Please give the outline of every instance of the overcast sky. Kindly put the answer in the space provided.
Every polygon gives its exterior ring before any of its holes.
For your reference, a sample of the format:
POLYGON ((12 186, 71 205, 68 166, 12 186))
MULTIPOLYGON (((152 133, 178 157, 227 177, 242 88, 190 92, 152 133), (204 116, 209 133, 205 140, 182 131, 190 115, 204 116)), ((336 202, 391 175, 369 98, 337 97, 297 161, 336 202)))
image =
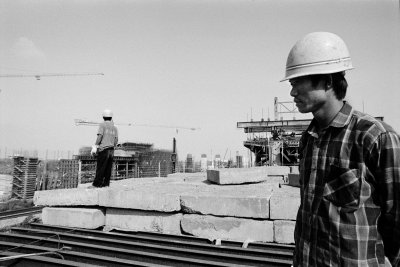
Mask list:
POLYGON ((176 136, 179 156, 184 158, 188 152, 199 160, 201 153, 234 156, 238 150, 243 156, 247 153, 242 144, 247 135, 235 126, 237 122, 272 117, 274 96, 281 101, 291 101, 289 82, 279 82, 283 75, 288 52, 296 41, 309 32, 327 31, 339 34, 347 43, 355 69, 346 74, 349 84, 347 100, 356 108, 375 116, 381 116, 399 132, 400 128, 399 27, 399 2, 392 0, 360 1, 301 1, 195 0, 87 1, 33 1, 1 0, 0 5, 0 74, 75 73, 102 72, 105 76, 81 76, 29 78, 0 78, 0 154, 14 149, 78 151, 80 147, 92 145, 95 140, 97 127, 74 126, 74 119, 80 118, 101 121, 101 113, 106 108, 113 109, 115 122, 139 124, 148 126, 119 126, 120 141, 153 143, 155 148, 172 149, 172 139, 176 136), (182 129, 151 127, 157 125, 201 128, 194 131, 182 129))

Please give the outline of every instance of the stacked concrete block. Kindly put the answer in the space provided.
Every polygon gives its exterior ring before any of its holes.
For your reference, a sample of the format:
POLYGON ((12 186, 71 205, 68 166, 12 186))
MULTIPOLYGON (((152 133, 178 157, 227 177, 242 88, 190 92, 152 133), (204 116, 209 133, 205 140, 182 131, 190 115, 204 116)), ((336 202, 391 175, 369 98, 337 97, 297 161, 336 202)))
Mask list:
POLYGON ((157 191, 151 191, 143 190, 145 191, 133 190, 125 190, 110 188, 110 189, 99 192, 99 206, 131 209, 144 210, 166 212, 172 212, 181 210, 180 204, 179 195, 169 194, 161 194, 157 191))
POLYGON ((178 214, 159 212, 142 211, 138 210, 121 209, 107 208, 106 214, 105 229, 109 230, 114 229, 129 231, 140 231, 155 232, 167 234, 181 234, 180 223, 183 214, 178 214))
POLYGON ((279 220, 275 220, 273 221, 274 227, 274 242, 278 243, 289 244, 294 243, 294 237, 295 221, 279 220))
POLYGON ((273 178, 280 178, 280 183, 283 184, 287 184, 288 182, 288 175, 291 171, 291 167, 287 166, 267 166, 268 172, 268 178, 269 180, 273 178))
POLYGON ((100 190, 107 190, 105 189, 80 189, 62 189, 54 190, 36 191, 34 195, 33 201, 36 206, 94 206, 99 205, 99 199, 98 195, 100 190))
POLYGON ((291 167, 287 166, 267 166, 268 176, 287 176, 291 171, 291 167))
POLYGON ((54 225, 58 226, 71 227, 83 228, 88 229, 95 229, 101 227, 105 225, 105 216, 104 212, 100 209, 84 208, 63 208, 45 207, 42 212, 42 218, 43 224, 54 225))
POLYGON ((268 179, 267 167, 255 167, 251 168, 231 168, 215 170, 207 170, 207 180, 214 183, 222 185, 227 184, 236 184, 251 183, 255 183, 265 181, 268 179))
POLYGON ((269 197, 242 197, 210 195, 198 195, 194 196, 181 196, 181 205, 183 213, 196 213, 223 216, 227 216, 247 218, 261 218, 265 219, 269 218, 269 197))
POLYGON ((282 185, 282 188, 275 189, 270 199, 270 220, 296 220, 297 212, 300 205, 300 193, 299 188, 291 187, 286 185, 282 185))
POLYGON ((213 240, 219 239, 224 240, 229 240, 243 242, 249 241, 258 242, 273 242, 274 237, 273 226, 273 222, 265 220, 258 220, 244 219, 232 217, 221 217, 201 215, 187 215, 185 214, 181 221, 181 227, 183 232, 188 234, 213 240))
MULTIPOLYGON (((172 234, 187 234, 210 239, 233 240, 243 242, 249 242, 253 241, 266 242, 293 243, 293 235, 294 223, 300 202, 300 195, 299 188, 283 185, 280 181, 271 179, 270 173, 275 174, 274 178, 288 175, 289 167, 276 166, 245 169, 224 169, 217 183, 210 183, 206 178, 205 174, 190 177, 179 175, 169 178, 153 178, 113 181, 110 187, 98 189, 86 189, 82 187, 75 189, 66 189, 36 192, 34 200, 35 205, 52 206, 64 206, 62 211, 69 216, 75 215, 78 220, 65 220, 69 227, 93 228, 99 225, 99 219, 95 224, 87 222, 89 226, 82 226, 82 221, 85 217, 73 210, 75 206, 97 206, 99 211, 106 211, 103 223, 104 229, 116 229, 130 231, 145 231, 172 234), (66 212, 65 206, 71 206, 71 213, 66 212), (245 184, 235 184, 245 181, 245 184)), ((59 209, 48 213, 43 221, 49 224, 60 225, 60 220, 50 216, 62 216, 59 209)))

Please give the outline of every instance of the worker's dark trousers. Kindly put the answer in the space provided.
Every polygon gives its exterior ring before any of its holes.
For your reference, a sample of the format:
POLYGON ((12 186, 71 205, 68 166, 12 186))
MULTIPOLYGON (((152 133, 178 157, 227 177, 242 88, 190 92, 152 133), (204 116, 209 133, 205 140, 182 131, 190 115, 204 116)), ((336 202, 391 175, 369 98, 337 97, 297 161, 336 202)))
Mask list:
POLYGON ((93 182, 93 186, 98 187, 102 187, 109 186, 111 177, 113 160, 114 154, 114 149, 112 148, 108 148, 98 153, 97 158, 97 163, 96 174, 95 178, 93 182))

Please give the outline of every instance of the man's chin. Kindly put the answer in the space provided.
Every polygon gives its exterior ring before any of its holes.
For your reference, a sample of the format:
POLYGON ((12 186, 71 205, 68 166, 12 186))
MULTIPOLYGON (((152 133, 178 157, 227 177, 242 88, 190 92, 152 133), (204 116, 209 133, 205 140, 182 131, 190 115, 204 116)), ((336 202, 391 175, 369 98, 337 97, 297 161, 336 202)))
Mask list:
POLYGON ((298 106, 298 111, 303 114, 307 113, 311 112, 310 111, 304 108, 299 108, 298 106))

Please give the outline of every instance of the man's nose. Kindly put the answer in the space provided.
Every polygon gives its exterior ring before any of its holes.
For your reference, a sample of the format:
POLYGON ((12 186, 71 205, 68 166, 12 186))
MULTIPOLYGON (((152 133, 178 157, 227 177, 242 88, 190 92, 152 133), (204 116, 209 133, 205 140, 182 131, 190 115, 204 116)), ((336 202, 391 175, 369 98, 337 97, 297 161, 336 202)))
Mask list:
POLYGON ((290 94, 293 98, 294 97, 297 95, 297 91, 294 86, 293 88, 292 86, 291 92, 290 90, 290 94))

